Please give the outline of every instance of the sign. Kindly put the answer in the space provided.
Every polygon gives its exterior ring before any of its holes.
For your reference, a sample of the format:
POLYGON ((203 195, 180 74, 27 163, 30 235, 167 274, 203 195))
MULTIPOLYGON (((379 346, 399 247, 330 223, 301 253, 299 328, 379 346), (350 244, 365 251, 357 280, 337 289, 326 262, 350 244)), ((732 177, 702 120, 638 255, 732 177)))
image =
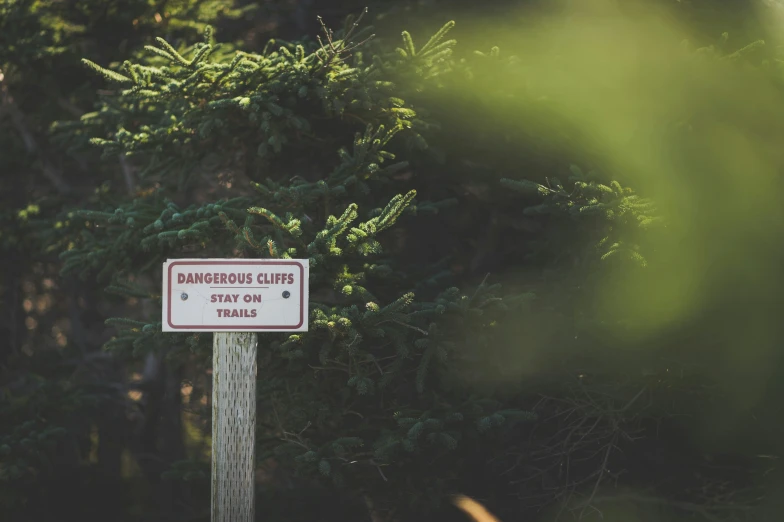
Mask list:
POLYGON ((177 259, 165 261, 163 268, 162 330, 166 332, 230 331, 235 332, 282 331, 307 331, 309 265, 308 260, 274 259, 177 259))

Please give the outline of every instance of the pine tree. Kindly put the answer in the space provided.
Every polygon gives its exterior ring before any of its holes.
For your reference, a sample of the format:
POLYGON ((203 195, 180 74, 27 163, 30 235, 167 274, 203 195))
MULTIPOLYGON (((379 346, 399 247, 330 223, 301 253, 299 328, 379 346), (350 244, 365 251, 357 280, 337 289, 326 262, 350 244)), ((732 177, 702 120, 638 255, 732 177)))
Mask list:
MULTIPOLYGON (((67 218, 70 205, 89 205, 107 170, 88 166, 95 155, 70 156, 48 132, 53 121, 80 116, 93 105, 95 81, 82 73, 81 56, 112 61, 127 55, 124 46, 137 44, 164 30, 174 39, 201 32, 206 24, 239 17, 246 13, 222 2, 159 2, 155 6, 145 1, 119 2, 60 2, 44 0, 10 0, 0 4, 0 218, 0 303, 0 455, 0 508, 9 521, 47 518, 54 512, 89 518, 102 508, 84 501, 84 486, 120 453, 104 459, 106 443, 100 450, 102 461, 85 467, 83 461, 89 458, 91 425, 97 425, 103 438, 106 423, 124 415, 115 405, 124 403, 123 378, 115 376, 112 359, 99 352, 102 332, 91 324, 97 310, 107 307, 105 299, 92 293, 95 285, 88 282, 75 286, 70 278, 58 279, 58 252, 68 247, 71 234, 79 234, 81 227, 67 218)), ((92 493, 112 500, 114 471, 102 475, 103 488, 92 493)), ((107 185, 97 195, 106 194, 107 185)))
MULTIPOLYGON (((460 346, 482 347, 493 342, 494 325, 515 310, 514 299, 501 299, 498 286, 484 283, 468 293, 452 288, 440 291, 433 300, 420 300, 412 291, 421 281, 396 260, 395 246, 387 236, 400 223, 450 207, 455 200, 423 198, 399 177, 410 165, 391 150, 417 151, 427 147, 424 135, 432 123, 421 120, 395 78, 426 82, 445 69, 454 41, 444 40, 451 22, 417 50, 410 35, 404 33, 403 48, 390 51, 375 43, 360 16, 335 33, 323 25, 319 43, 271 41, 260 54, 221 48, 208 28, 201 43, 178 49, 161 38, 138 63, 126 62, 116 71, 87 60, 85 64, 118 89, 101 109, 59 129, 101 148, 108 159, 126 153, 138 168, 142 190, 131 200, 75 212, 70 219, 85 224, 85 230, 62 255, 64 272, 105 281, 109 292, 150 301, 154 312, 160 305, 160 266, 165 259, 180 256, 276 258, 309 258, 311 266, 310 332, 262 335, 259 374, 261 423, 271 426, 260 444, 261 460, 272 454, 304 471, 377 498, 382 507, 407 499, 415 506, 439 500, 439 494, 420 495, 436 477, 448 488, 450 467, 424 471, 421 459, 438 459, 484 438, 489 442, 497 430, 514 430, 517 423, 534 416, 502 401, 475 397, 463 386, 439 386, 439 375, 459 358, 460 346)), ((163 348, 175 365, 190 360, 203 367, 209 363, 210 335, 162 334, 157 314, 107 321, 121 329, 105 348, 134 357, 163 348)))

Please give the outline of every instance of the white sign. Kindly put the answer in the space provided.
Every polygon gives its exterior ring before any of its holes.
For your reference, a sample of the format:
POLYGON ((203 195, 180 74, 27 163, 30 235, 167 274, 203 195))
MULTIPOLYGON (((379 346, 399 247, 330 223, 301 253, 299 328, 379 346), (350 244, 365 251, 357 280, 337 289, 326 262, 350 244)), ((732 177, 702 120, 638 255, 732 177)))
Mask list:
POLYGON ((308 292, 309 270, 308 260, 274 259, 177 259, 165 261, 163 268, 162 330, 170 332, 226 331, 239 332, 280 331, 308 331, 308 292))

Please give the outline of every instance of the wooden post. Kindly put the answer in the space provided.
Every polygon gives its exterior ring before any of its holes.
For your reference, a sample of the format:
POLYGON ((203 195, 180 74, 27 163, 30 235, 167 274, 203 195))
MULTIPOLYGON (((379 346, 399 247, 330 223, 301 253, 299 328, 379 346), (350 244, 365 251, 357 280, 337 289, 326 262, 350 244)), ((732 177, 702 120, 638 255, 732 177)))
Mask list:
POLYGON ((257 333, 214 332, 213 355, 212 434, 211 511, 211 522, 253 522, 255 514, 255 435, 256 411, 257 333))

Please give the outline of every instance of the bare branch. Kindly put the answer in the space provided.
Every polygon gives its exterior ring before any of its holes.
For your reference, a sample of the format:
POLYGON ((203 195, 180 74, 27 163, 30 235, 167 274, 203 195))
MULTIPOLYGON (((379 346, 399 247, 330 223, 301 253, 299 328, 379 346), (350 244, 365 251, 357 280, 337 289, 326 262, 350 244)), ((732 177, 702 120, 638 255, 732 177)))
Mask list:
POLYGON ((13 124, 23 141, 26 149, 29 153, 37 155, 40 160, 41 169, 44 175, 61 194, 69 194, 72 190, 69 184, 65 182, 59 169, 54 166, 49 160, 40 146, 32 132, 28 127, 26 123, 26 118, 14 101, 7 87, 4 84, 0 89, 0 96, 2 100, 1 106, 9 112, 13 124))

